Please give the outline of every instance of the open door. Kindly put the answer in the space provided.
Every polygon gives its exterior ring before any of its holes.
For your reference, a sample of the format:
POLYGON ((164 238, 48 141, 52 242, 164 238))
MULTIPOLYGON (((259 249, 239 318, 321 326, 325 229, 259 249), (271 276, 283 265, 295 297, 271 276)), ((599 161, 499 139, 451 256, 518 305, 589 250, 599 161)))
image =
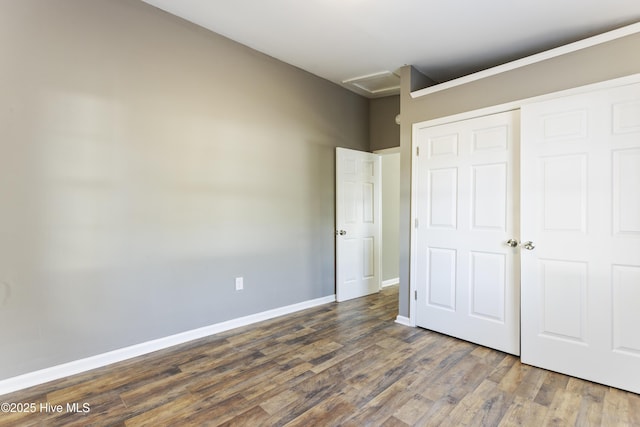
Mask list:
POLYGON ((336 147, 336 293, 337 301, 343 301, 378 292, 380 288, 380 243, 381 229, 380 206, 381 178, 380 157, 374 154, 336 147))

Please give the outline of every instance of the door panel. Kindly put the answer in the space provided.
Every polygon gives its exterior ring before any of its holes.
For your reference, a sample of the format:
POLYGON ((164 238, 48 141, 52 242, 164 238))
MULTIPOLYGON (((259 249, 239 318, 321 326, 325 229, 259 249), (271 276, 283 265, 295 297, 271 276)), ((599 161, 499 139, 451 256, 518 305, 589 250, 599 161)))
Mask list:
POLYGON ((639 189, 637 185, 640 181, 640 149, 633 149, 629 150, 615 150, 613 153, 613 168, 614 172, 612 194, 613 192, 613 223, 614 233, 620 237, 623 235, 633 236, 634 235, 640 236, 640 198, 637 196, 639 189))
POLYGON ((471 296, 470 315, 478 317, 497 321, 504 322, 504 296, 506 292, 506 279, 505 275, 506 267, 504 254, 498 254, 479 252, 471 252, 470 285, 471 296))
POLYGON ((428 248, 429 258, 427 264, 430 266, 429 271, 428 304, 434 306, 455 311, 456 291, 456 250, 430 247, 428 248))
POLYGON ((522 362, 639 393, 640 391, 640 292, 640 83, 526 105, 522 109, 522 239, 534 241, 535 249, 522 251, 522 362))
POLYGON ((582 262, 554 260, 540 260, 541 272, 541 285, 543 308, 541 333, 548 336, 567 339, 577 342, 585 342, 585 334, 586 330, 585 321, 586 314, 587 278, 587 264, 582 262))
POLYGON ((476 230, 484 229, 502 231, 506 230, 506 206, 508 197, 506 193, 507 163, 498 163, 500 164, 472 166, 472 189, 473 193, 472 206, 472 213, 473 219, 472 228, 476 230))
POLYGON ((415 130, 414 144, 420 153, 416 162, 415 200, 418 225, 416 236, 417 325, 514 354, 519 354, 519 249, 509 247, 506 240, 518 238, 518 184, 517 167, 519 158, 518 143, 518 112, 508 112, 450 124, 415 130))
POLYGON ((613 313, 614 313, 613 324, 613 345, 614 351, 621 352, 626 352, 636 356, 640 356, 640 335, 637 328, 640 323, 640 311, 638 308, 638 301, 640 301, 640 267, 633 267, 618 265, 614 265, 612 269, 613 313))
POLYGON ((564 156, 552 156, 542 159, 543 198, 544 213, 543 218, 545 231, 575 231, 584 233, 586 229, 587 205, 587 157, 583 154, 564 156))
POLYGON ((336 292, 338 302, 377 292, 380 288, 380 237, 381 233, 380 202, 380 158, 375 154, 340 148, 336 148, 336 223, 337 227, 336 238, 336 292))
POLYGON ((429 220, 430 226, 436 228, 455 229, 457 222, 457 199, 456 195, 457 183, 457 168, 449 168, 447 169, 440 169, 429 171, 429 186, 430 190, 428 194, 430 210, 429 220))

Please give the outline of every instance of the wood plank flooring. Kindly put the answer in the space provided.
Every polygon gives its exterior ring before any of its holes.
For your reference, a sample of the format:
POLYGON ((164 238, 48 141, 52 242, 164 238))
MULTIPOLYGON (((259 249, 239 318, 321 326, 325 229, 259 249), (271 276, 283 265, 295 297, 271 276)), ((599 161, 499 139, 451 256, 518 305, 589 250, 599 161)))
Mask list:
POLYGON ((35 413, 0 413, 0 426, 265 426, 467 426, 640 426, 640 396, 521 364, 516 357, 422 329, 405 327, 394 323, 397 312, 397 287, 390 287, 375 295, 338 304, 334 303, 227 332, 141 357, 0 397, 0 402, 36 403, 35 413), (67 411, 68 404, 78 403, 79 412, 67 411), (50 410, 56 405, 63 405, 60 413, 50 410), (90 411, 82 412, 86 403, 90 411))

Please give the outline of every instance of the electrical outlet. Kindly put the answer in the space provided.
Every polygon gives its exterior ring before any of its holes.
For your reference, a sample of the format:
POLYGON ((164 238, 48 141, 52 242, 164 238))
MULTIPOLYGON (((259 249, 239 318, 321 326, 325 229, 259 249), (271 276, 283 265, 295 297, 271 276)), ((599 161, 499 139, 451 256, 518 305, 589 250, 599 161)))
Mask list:
POLYGON ((235 280, 235 288, 238 292, 238 290, 243 290, 243 277, 236 277, 235 280))

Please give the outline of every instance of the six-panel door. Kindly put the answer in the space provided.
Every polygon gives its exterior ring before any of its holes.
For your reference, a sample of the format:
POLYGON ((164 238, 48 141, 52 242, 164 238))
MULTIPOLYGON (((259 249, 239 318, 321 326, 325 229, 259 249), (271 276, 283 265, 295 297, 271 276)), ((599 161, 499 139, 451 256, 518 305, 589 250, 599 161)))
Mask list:
POLYGON ((634 84, 522 106, 522 237, 535 243, 534 250, 522 250, 522 362, 635 392, 640 392, 640 208, 640 84, 634 84))
POLYGON ((518 143, 519 139, 518 112, 513 111, 449 124, 417 129, 414 137, 417 151, 415 193, 417 226, 416 239, 417 325, 513 354, 520 353, 520 336, 519 249, 508 246, 507 241, 518 238, 518 143))
POLYGON ((381 232, 380 203, 381 182, 380 159, 376 154, 341 148, 336 148, 336 157, 336 289, 337 300, 342 301, 374 293, 380 290, 380 236, 381 232))

